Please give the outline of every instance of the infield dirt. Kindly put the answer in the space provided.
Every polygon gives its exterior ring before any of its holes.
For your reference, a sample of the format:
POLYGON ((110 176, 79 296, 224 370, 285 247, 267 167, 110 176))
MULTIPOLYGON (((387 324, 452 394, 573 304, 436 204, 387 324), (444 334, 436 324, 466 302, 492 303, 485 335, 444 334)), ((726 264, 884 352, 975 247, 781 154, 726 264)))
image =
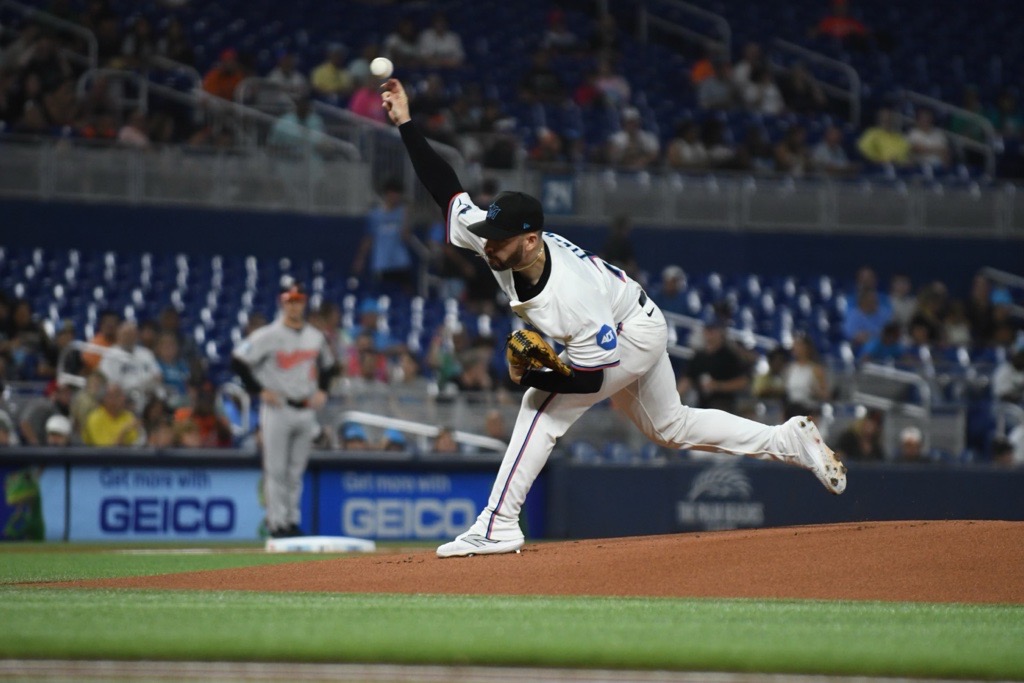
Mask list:
POLYGON ((982 521, 910 521, 860 523, 527 544, 520 554, 438 559, 431 550, 338 557, 302 563, 53 584, 71 587, 377 593, 719 597, 873 600, 982 603, 1024 603, 1024 522, 982 521))

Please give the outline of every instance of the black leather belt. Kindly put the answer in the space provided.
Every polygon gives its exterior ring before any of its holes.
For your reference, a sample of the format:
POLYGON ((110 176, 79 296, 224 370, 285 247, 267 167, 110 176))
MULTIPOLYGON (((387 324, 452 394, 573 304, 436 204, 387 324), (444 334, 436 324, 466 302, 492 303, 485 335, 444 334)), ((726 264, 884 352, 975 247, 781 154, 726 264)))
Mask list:
POLYGON ((638 302, 639 302, 640 307, 644 307, 648 300, 646 293, 642 290, 641 290, 638 302))
POLYGON ((286 399, 286 404, 294 408, 301 409, 308 408, 308 399, 299 401, 291 399, 286 399))

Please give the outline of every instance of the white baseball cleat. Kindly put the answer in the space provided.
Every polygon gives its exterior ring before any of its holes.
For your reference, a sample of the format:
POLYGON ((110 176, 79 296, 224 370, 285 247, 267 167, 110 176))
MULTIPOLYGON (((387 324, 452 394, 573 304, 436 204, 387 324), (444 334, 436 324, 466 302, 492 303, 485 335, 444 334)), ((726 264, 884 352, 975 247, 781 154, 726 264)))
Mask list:
POLYGON ((439 546, 436 551, 438 556, 442 558, 455 557, 463 557, 481 554, 498 554, 516 552, 524 545, 523 537, 511 540, 501 540, 489 539, 482 535, 468 530, 452 541, 439 546))
POLYGON ((803 467, 812 471, 823 485, 831 492, 838 495, 845 490, 847 481, 846 476, 847 469, 828 446, 824 442, 816 426, 808 417, 798 416, 790 419, 787 423, 795 437, 795 445, 797 446, 796 463, 803 467))

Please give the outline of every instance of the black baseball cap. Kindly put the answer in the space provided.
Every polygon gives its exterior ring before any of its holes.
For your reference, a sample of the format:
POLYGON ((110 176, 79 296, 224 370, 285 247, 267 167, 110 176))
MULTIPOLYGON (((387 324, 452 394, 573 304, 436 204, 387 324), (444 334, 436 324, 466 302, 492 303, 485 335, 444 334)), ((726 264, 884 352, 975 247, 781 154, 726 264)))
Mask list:
POLYGON ((504 191, 496 195, 488 209, 486 219, 468 226, 469 232, 486 239, 501 240, 534 231, 542 230, 544 226, 544 216, 540 202, 534 197, 520 192, 504 191))

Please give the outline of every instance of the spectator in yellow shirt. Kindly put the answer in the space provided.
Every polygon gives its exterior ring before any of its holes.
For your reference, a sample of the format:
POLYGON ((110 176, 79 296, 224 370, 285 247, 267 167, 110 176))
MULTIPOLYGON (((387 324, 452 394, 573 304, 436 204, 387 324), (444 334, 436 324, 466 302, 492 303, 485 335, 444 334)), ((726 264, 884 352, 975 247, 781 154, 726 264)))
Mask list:
POLYGON ((346 96, 353 90, 353 80, 351 75, 341 63, 344 56, 344 48, 339 44, 332 44, 327 50, 327 59, 313 70, 310 78, 312 87, 316 95, 330 99, 338 99, 346 96))
POLYGON ((104 391, 99 406, 89 413, 84 426, 82 437, 84 444, 92 446, 131 446, 137 444, 139 437, 139 420, 127 407, 127 401, 124 391, 119 385, 109 384, 104 391))
POLYGON ((910 145, 906 137, 899 129, 893 112, 887 108, 881 108, 878 112, 876 125, 864 132, 858 141, 857 146, 864 158, 873 163, 883 164, 906 165, 909 161, 910 145))

